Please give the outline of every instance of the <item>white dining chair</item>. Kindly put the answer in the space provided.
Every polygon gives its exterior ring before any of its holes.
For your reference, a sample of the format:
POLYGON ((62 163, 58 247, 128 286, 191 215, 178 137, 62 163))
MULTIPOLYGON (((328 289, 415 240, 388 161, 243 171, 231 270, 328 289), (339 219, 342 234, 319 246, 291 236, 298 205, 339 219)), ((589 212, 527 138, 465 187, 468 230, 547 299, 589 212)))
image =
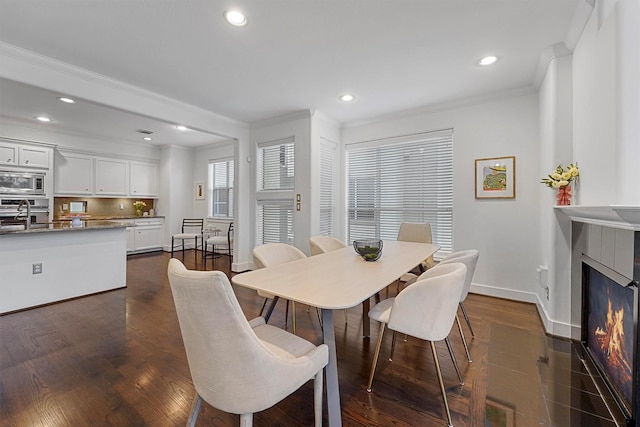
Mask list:
POLYGON ((209 237, 205 242, 204 247, 204 265, 206 269, 206 261, 209 256, 208 252, 208 248, 211 247, 212 269, 213 267, 213 258, 217 256, 216 247, 222 250, 225 250, 229 260, 229 267, 231 268, 233 257, 233 252, 232 254, 234 239, 234 223, 231 221, 226 233, 209 237))
POLYGON ((195 389, 195 394, 187 424, 194 427, 203 401, 220 410, 240 415, 240 426, 251 427, 254 413, 270 408, 297 390, 309 380, 314 379, 314 414, 315 426, 322 426, 323 368, 328 364, 328 348, 324 343, 317 346, 286 331, 266 324, 262 317, 247 321, 226 275, 218 271, 189 271, 178 259, 170 259, 168 267, 168 275, 190 370, 195 389))
MULTIPOLYGON (((291 245, 283 243, 270 243, 258 246, 253 249, 254 266, 257 268, 264 268, 300 259, 306 258, 304 252, 291 245)), ((262 315, 266 307, 267 301, 274 298, 275 295, 262 291, 258 291, 258 295, 264 298, 264 301, 260 313, 262 315)), ((292 323, 292 330, 295 335, 296 332, 296 323, 295 302, 291 301, 292 323)), ((285 313, 285 327, 287 323, 290 301, 287 299, 285 313)), ((271 313, 268 313, 266 319, 268 321, 271 313)))
POLYGON ((452 263, 441 267, 439 272, 431 277, 421 278, 405 288, 396 297, 386 299, 375 305, 369 312, 369 317, 380 322, 380 328, 376 348, 374 353, 367 391, 371 393, 373 380, 382 342, 385 326, 394 331, 429 341, 431 348, 449 427, 453 425, 441 371, 436 349, 435 342, 445 340, 461 385, 463 380, 450 344, 448 336, 454 321, 460 296, 464 285, 466 270, 466 266, 461 263, 452 263))
POLYGON ((181 227, 181 232, 172 235, 171 244, 171 256, 173 259, 175 244, 176 241, 180 241, 182 245, 182 250, 183 258, 184 260, 185 240, 194 240, 194 250, 197 261, 198 238, 202 243, 204 224, 204 219, 200 218, 184 218, 181 227))
MULTIPOLYGON (((403 222, 400 226, 397 238, 398 241, 425 243, 432 244, 432 234, 431 225, 427 223, 417 223, 403 222)), ((416 280, 418 276, 411 272, 407 272, 400 277, 397 282, 397 291, 399 291, 401 282, 407 284, 416 280)), ((432 256, 423 261, 418 267, 423 272, 435 264, 432 256)))
MULTIPOLYGON (((479 257, 479 251, 474 249, 468 249, 452 253, 439 262, 438 266, 445 265, 451 263, 464 263, 467 268, 464 287, 460 298, 459 305, 472 336, 472 338, 476 338, 463 303, 467 297, 471 286, 474 273, 475 272, 479 257)), ((468 361, 472 362, 468 345, 457 313, 455 318, 461 337, 468 361)))

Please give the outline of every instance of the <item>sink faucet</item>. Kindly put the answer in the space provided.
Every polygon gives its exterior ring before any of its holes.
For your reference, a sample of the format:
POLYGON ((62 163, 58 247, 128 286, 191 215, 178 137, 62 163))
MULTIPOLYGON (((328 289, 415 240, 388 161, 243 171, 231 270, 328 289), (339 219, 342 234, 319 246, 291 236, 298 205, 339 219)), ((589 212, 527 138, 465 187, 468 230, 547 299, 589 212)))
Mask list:
POLYGON ((17 208, 18 212, 22 212, 22 206, 26 204, 27 210, 26 215, 27 213, 26 223, 26 227, 25 227, 27 230, 31 228, 31 217, 30 204, 28 200, 26 199, 22 199, 24 200, 21 200, 17 208))

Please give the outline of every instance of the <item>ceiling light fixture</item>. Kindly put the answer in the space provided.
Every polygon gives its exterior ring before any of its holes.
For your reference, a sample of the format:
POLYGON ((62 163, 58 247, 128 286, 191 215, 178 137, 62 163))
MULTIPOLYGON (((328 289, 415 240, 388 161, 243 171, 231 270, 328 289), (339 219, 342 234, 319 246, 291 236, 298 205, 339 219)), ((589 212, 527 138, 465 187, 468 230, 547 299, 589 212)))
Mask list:
POLYGON ((481 58, 478 62, 478 64, 482 66, 486 66, 494 64, 498 59, 498 57, 491 55, 492 56, 488 56, 481 58))
POLYGON ((180 131, 185 131, 189 130, 186 126, 182 125, 176 125, 175 128, 180 131))
POLYGON ((52 121, 51 119, 45 116, 39 116, 35 118, 38 120, 38 121, 47 123, 52 121))
POLYGON ((75 100, 72 99, 67 97, 58 97, 57 99, 62 102, 64 103, 71 104, 75 103, 75 100))
POLYGON ((351 94, 344 94, 339 97, 340 100, 344 102, 351 102, 355 100, 355 96, 351 94))
POLYGON ((247 18, 242 12, 235 10, 228 10, 230 11, 225 11, 224 16, 227 22, 232 25, 237 26, 245 26, 247 23, 247 18))

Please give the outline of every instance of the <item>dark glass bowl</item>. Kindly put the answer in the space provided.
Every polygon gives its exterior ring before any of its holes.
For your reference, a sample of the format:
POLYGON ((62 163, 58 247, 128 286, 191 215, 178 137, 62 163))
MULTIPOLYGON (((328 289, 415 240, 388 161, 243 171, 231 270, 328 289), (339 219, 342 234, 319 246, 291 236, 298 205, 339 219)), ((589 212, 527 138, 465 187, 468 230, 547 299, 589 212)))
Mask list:
POLYGON ((375 261, 379 259, 381 255, 383 246, 383 240, 354 240, 353 243, 354 250, 366 261, 375 261))

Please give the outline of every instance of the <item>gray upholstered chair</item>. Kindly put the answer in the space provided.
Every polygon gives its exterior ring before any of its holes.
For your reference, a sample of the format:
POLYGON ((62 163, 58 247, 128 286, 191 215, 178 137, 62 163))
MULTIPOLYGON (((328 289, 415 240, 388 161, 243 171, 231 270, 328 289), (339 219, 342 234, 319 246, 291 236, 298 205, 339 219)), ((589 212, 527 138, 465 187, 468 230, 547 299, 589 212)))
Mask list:
POLYGON ((194 240, 194 251, 197 259, 198 237, 202 243, 203 236, 204 220, 201 218, 196 219, 188 218, 182 220, 181 232, 172 235, 171 248, 171 257, 173 257, 175 245, 175 241, 177 240, 181 241, 183 258, 184 260, 185 240, 194 240))
POLYGON ((310 237, 310 244, 311 256, 316 255, 328 252, 346 247, 346 244, 339 240, 330 236, 318 235, 310 237))
MULTIPOLYGON (((459 304, 473 339, 475 336, 471 324, 463 303, 469 292, 473 277, 479 257, 479 251, 474 249, 458 251, 447 256, 439 262, 438 266, 445 265, 451 263, 463 263, 466 265, 467 269, 463 291, 460 300, 459 304)), ((462 340, 468 361, 472 361, 467 343, 458 317, 456 313, 456 321, 462 340)))
POLYGON ((367 391, 370 393, 385 328, 387 324, 389 329, 431 342, 430 343, 449 427, 452 423, 445 388, 434 342, 444 340, 449 351, 461 384, 463 384, 462 376, 456 362, 448 337, 455 318, 460 296, 465 282, 466 266, 461 263, 452 263, 441 267, 435 274, 428 271, 415 282, 405 288, 394 298, 388 298, 375 305, 369 312, 369 317, 380 322, 380 329, 372 365, 367 391))
MULTIPOLYGON (((283 243, 270 243, 258 246, 253 249, 254 267, 259 268, 264 268, 300 259, 306 258, 305 254, 294 246, 283 243)), ((273 299, 275 295, 262 291, 258 291, 258 295, 265 298, 261 309, 260 314, 262 315, 265 309, 268 300, 273 299)), ((292 319, 292 330, 295 335, 296 332, 296 325, 295 302, 291 302, 292 319)), ((288 318, 289 305, 290 301, 287 300, 285 315, 285 326, 288 318)), ((271 313, 268 313, 266 319, 268 321, 271 313)))
POLYGON ((233 257, 234 227, 234 223, 231 221, 226 233, 210 237, 205 241, 204 248, 204 265, 206 270, 206 261, 209 255, 208 252, 208 248, 211 247, 212 269, 213 267, 213 258, 217 256, 216 247, 226 251, 226 254, 229 258, 229 267, 231 268, 233 257))
POLYGON ((322 421, 323 369, 328 361, 328 347, 324 344, 317 346, 286 331, 266 324, 262 317, 247 321, 226 275, 218 271, 189 271, 178 259, 170 259, 168 269, 168 275, 192 378, 196 392, 187 425, 194 426, 203 400, 219 410, 240 415, 240 426, 251 426, 254 413, 271 407, 295 391, 309 380, 314 379, 315 426, 320 426, 322 421))
MULTIPOLYGON (((432 244, 432 233, 430 224, 426 223, 415 223, 403 222, 400 226, 397 238, 398 241, 425 243, 432 244)), ((398 281, 398 291, 399 289, 400 282, 409 283, 417 279, 417 275, 408 271, 400 277, 398 281)), ((423 272, 434 265, 433 257, 429 257, 422 262, 419 266, 421 271, 423 272)))

